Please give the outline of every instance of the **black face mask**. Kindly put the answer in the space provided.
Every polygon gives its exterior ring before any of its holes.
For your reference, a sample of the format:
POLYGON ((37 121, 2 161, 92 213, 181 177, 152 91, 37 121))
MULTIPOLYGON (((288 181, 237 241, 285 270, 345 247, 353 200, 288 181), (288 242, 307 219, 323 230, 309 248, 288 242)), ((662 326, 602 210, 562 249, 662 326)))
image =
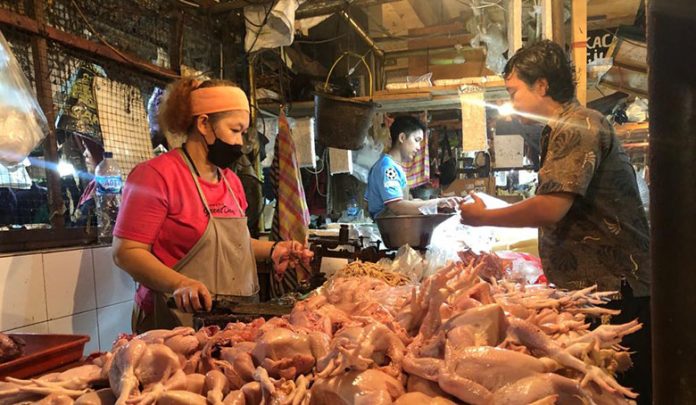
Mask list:
POLYGON ((236 162, 243 154, 242 149, 242 145, 234 144, 228 144, 217 137, 214 129, 211 125, 215 139, 214 144, 207 144, 208 148, 207 158, 213 164, 221 168, 227 168, 236 162))

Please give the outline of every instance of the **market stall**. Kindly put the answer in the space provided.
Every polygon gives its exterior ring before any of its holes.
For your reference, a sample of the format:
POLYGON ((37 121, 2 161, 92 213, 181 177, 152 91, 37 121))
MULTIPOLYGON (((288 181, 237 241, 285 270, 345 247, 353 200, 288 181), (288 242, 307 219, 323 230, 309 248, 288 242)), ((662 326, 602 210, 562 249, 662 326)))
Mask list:
MULTIPOLYGON (((665 316, 666 301, 681 309, 689 288, 686 276, 671 295, 666 293, 669 241, 653 239, 667 233, 668 206, 683 214, 683 200, 666 204, 654 191, 678 184, 688 196, 690 187, 677 174, 693 162, 676 153, 694 150, 684 138, 679 145, 665 139, 666 122, 686 128, 691 121, 682 105, 679 119, 666 120, 666 88, 685 100, 684 85, 671 83, 664 71, 649 85, 648 52, 659 55, 660 45, 646 41, 646 1, 460 1, 368 0, 336 1, 271 0, 169 1, 0 0, 0 93, 0 220, 0 403, 235 404, 575 404, 648 404, 668 396, 689 403, 685 382, 666 393, 666 341, 688 354, 688 337, 668 338, 650 322, 652 317, 671 328, 683 316, 665 316)), ((690 365, 676 364, 684 382, 692 375, 690 365)))

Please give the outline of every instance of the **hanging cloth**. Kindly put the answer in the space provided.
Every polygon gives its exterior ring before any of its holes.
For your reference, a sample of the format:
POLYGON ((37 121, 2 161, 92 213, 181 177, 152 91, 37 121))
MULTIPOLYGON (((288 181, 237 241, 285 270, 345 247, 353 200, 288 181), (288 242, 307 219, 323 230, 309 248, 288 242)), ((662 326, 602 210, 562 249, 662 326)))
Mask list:
MULTIPOLYGON (((271 179, 273 187, 277 190, 277 202, 273 220, 271 236, 272 240, 294 240, 304 243, 307 237, 310 218, 300 174, 295 145, 287 119, 282 109, 278 122, 278 133, 275 144, 274 159, 271 168, 271 179)), ((296 291, 299 286, 297 269, 288 269, 283 276, 279 277, 272 273, 270 278, 271 290, 271 295, 275 297, 282 296, 285 292, 296 291)))
POLYGON ((409 188, 412 189, 430 182, 430 165, 428 135, 428 131, 426 130, 421 143, 421 151, 412 161, 402 163, 402 166, 406 174, 409 188))

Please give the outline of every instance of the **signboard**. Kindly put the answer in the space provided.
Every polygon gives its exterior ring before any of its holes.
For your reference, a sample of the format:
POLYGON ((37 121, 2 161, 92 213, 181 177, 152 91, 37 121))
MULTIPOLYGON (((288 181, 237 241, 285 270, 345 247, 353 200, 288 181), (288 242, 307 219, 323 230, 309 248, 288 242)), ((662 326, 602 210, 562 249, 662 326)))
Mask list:
POLYGON ((597 59, 600 59, 608 56, 607 53, 614 40, 614 34, 605 30, 596 30, 594 31, 589 31, 587 37, 587 62, 588 64, 597 59))

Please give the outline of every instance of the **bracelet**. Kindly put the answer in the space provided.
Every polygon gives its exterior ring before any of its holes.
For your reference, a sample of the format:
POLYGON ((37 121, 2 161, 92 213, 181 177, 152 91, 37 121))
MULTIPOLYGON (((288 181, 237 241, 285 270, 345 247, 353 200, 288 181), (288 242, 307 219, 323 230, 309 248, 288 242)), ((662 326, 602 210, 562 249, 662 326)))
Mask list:
POLYGON ((272 257, 274 251, 276 247, 279 243, 281 241, 275 241, 272 246, 269 253, 269 260, 271 261, 273 260, 272 257))

